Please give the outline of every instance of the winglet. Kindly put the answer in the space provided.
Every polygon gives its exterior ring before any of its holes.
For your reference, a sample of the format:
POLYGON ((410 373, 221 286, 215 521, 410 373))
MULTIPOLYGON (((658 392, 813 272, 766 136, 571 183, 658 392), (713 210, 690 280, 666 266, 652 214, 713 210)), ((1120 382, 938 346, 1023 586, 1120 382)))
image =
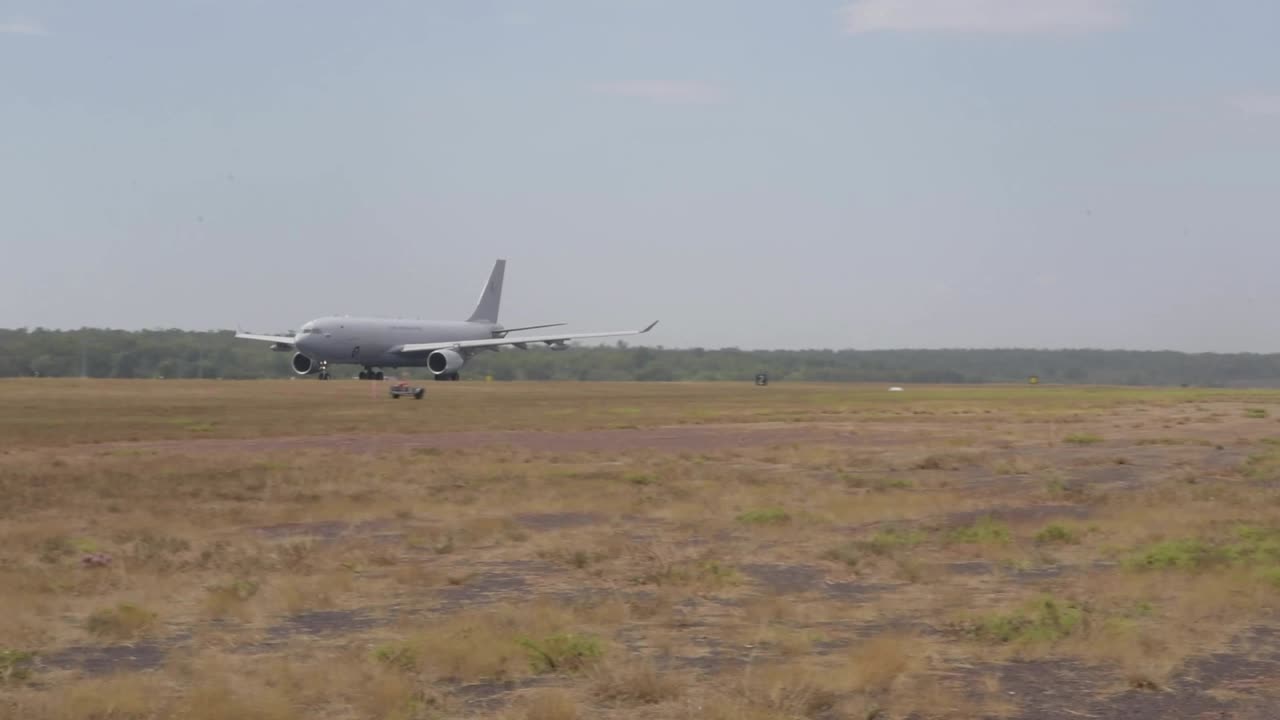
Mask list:
POLYGON ((653 329, 657 325, 659 321, 655 321, 640 331, 642 334, 647 333, 653 329))

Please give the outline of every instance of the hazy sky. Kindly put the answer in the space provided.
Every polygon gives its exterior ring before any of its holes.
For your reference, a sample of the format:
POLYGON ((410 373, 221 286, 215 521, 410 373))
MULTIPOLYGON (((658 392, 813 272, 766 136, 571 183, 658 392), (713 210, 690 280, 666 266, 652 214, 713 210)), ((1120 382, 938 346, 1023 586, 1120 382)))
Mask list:
POLYGON ((565 321, 581 331, 627 328, 662 319, 652 344, 717 347, 1088 347, 1280 351, 1280 2, 1269 0, 457 0, 362 3, 242 0, 77 2, 0 0, 0 326, 291 329, 314 316, 337 313, 464 318, 496 256, 510 258, 502 319, 508 324, 565 321))

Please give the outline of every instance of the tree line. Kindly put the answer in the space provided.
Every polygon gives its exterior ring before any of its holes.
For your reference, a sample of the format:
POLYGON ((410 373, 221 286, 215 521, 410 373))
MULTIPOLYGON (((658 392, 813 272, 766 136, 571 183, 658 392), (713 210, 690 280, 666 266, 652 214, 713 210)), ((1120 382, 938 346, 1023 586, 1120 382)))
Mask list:
MULTIPOLYGON (((1025 382, 1033 375, 1045 383, 1133 385, 1250 386, 1280 386, 1280 354, 1204 354, 1111 350, 959 349, 919 350, 763 350, 639 347, 619 343, 608 346, 577 347, 561 352, 539 349, 480 353, 463 371, 467 380, 489 376, 496 380, 669 381, 749 381, 760 371, 777 381, 925 383, 974 383, 1025 382)), ((247 379, 289 377, 289 353, 272 353, 261 343, 236 340, 230 331, 147 330, 128 331, 85 328, 80 330, 0 329, 0 377, 197 378, 247 379)), ((409 376, 427 377, 425 370, 411 370, 409 376)))

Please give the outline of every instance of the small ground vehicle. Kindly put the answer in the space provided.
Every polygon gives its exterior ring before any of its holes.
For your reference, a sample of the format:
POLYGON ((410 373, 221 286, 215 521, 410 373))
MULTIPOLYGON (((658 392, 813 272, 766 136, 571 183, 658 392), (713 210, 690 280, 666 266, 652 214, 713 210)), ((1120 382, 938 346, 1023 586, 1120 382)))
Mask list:
POLYGON ((390 398, 397 399, 402 396, 411 396, 415 399, 421 400, 425 393, 424 388, 420 387, 412 386, 408 383, 402 383, 392 384, 389 390, 390 398))

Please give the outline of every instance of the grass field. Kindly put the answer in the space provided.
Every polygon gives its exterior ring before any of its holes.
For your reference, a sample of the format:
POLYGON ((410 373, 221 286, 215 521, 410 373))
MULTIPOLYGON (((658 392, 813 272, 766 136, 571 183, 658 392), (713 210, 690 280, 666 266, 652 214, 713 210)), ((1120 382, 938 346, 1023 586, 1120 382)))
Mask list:
POLYGON ((579 718, 1274 718, 1280 699, 1280 400, 1278 392, 1032 387, 914 387, 890 395, 883 387, 828 385, 436 383, 422 401, 387 399, 383 383, 287 381, 222 382, 0 380, 0 716, 38 720, 140 720, 148 718, 498 718, 548 720, 579 718))

